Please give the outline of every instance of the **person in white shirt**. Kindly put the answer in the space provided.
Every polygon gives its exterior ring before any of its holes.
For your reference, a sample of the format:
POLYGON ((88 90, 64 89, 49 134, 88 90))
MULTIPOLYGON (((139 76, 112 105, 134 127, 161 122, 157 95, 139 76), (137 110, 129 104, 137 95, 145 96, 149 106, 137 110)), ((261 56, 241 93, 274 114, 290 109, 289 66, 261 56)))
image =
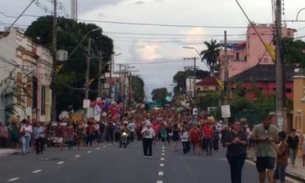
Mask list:
POLYGON ((27 153, 29 153, 30 145, 31 136, 33 132, 33 129, 29 122, 30 121, 26 121, 26 123, 22 126, 20 130, 21 134, 22 150, 22 154, 25 155, 27 153))
POLYGON ((182 132, 181 139, 182 144, 183 148, 183 153, 185 154, 189 152, 190 148, 189 132, 188 131, 185 127, 182 132))
POLYGON ((149 157, 147 158, 152 158, 152 148, 153 140, 155 136, 155 133, 152 127, 151 128, 151 123, 149 122, 147 122, 145 127, 143 128, 141 132, 142 136, 144 156, 145 158, 149 157))
POLYGON ((136 126, 134 122, 132 120, 128 125, 129 130, 130 134, 130 137, 131 143, 134 139, 134 135, 136 126))

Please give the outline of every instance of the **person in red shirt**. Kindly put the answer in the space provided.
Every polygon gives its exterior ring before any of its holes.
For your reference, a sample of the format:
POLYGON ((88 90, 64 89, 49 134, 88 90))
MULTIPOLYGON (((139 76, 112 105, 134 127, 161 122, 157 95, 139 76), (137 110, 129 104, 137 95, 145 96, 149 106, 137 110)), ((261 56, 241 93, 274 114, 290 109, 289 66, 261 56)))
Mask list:
POLYGON ((193 153, 200 154, 200 137, 201 135, 200 130, 197 125, 193 125, 192 129, 190 131, 190 140, 193 146, 193 153))
POLYGON ((205 140, 207 156, 210 155, 212 156, 213 140, 213 128, 211 124, 211 123, 208 122, 205 126, 204 124, 203 131, 205 140))

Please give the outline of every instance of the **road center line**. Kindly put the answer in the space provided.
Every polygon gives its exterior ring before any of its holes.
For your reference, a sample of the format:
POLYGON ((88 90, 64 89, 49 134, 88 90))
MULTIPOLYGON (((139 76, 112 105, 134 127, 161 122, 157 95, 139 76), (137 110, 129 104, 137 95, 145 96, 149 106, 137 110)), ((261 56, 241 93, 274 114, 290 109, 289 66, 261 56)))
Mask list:
POLYGON ((164 167, 164 164, 162 163, 161 162, 160 167, 164 167))
POLYGON ((98 150, 100 150, 100 148, 95 148, 98 150))
POLYGON ((64 161, 61 161, 57 163, 59 165, 64 163, 64 161))
POLYGON ((104 145, 103 148, 106 148, 108 146, 104 145))
POLYGON ((157 183, 163 183, 163 181, 162 180, 158 180, 157 183))
POLYGON ((32 172, 33 173, 35 174, 41 172, 42 170, 39 169, 32 172))
POLYGON ((162 147, 162 149, 165 149, 165 147, 162 147))
POLYGON ((162 153, 162 156, 165 156, 165 153, 162 153))
POLYGON ((91 153, 91 151, 86 152, 89 153, 91 153))
POLYGON ((164 172, 160 171, 158 173, 159 176, 163 176, 164 174, 164 172))
POLYGON ((15 178, 9 179, 8 182, 12 182, 18 180, 20 178, 16 177, 15 178))
POLYGON ((75 155, 76 158, 80 157, 80 155, 75 155))
POLYGON ((166 159, 164 158, 160 158, 161 161, 164 161, 166 159))
POLYGON ((164 148, 162 151, 163 152, 165 152, 164 148))

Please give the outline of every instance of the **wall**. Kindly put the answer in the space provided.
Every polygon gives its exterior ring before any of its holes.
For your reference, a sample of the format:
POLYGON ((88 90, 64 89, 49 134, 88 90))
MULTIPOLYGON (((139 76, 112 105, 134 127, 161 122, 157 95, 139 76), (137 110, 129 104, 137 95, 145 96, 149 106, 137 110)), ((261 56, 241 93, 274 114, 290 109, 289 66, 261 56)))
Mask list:
MULTIPOLYGON (((237 62, 234 58, 234 51, 228 49, 227 53, 229 61, 228 70, 229 74, 229 78, 234 76, 248 69, 253 67, 258 64, 274 64, 269 54, 266 50, 263 44, 257 35, 256 30, 262 38, 263 42, 268 44, 272 43, 273 35, 273 24, 255 24, 256 32, 249 24, 246 34, 246 46, 245 50, 240 51, 243 55, 247 57, 245 61, 242 60, 237 62)), ((286 24, 282 30, 283 37, 287 37, 294 38, 294 29, 287 28, 286 24)), ((221 50, 220 55, 220 62, 223 63, 224 57, 224 50, 221 50)), ((223 79, 223 66, 220 73, 221 78, 223 79)), ((230 40, 227 41, 230 42, 230 40)), ((244 41, 239 41, 242 42, 244 41)))

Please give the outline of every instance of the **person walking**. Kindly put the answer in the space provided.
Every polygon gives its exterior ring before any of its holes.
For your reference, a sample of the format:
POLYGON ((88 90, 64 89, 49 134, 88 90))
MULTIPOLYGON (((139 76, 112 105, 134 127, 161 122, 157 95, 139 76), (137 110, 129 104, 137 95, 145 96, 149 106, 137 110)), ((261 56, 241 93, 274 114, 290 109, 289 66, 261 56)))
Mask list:
POLYGON ((45 132, 44 128, 45 127, 41 126, 40 122, 37 122, 35 128, 34 126, 33 135, 35 139, 36 153, 37 155, 43 153, 44 144, 45 132))
POLYGON ((20 130, 20 133, 22 145, 22 154, 25 155, 27 153, 29 153, 30 145, 31 136, 33 132, 33 130, 32 126, 31 126, 29 121, 27 120, 24 125, 23 124, 20 130))
POLYGON ((256 143, 256 155, 257 159, 256 164, 257 171, 259 172, 259 181, 260 183, 264 183, 266 178, 266 168, 267 170, 267 175, 269 182, 270 183, 274 182, 273 181, 274 170, 275 164, 275 159, 277 154, 275 149, 272 145, 271 143, 273 142, 277 143, 278 141, 278 135, 279 131, 277 127, 275 125, 271 124, 271 116, 265 118, 261 124, 255 126, 252 133, 252 137, 251 137, 256 143))
POLYGON ((142 135, 143 147, 144 157, 146 158, 150 158, 151 160, 152 156, 152 148, 153 140, 155 136, 155 133, 152 127, 151 128, 151 124, 150 122, 146 122, 146 126, 142 129, 141 133, 142 135))
POLYGON ((231 183, 241 183, 242 181, 242 169, 244 165, 245 160, 247 156, 247 136, 245 132, 241 129, 241 125, 239 121, 236 121, 232 126, 232 130, 228 132, 227 133, 224 140, 225 146, 228 146, 226 156, 230 166, 231 178, 231 183))
POLYGON ((278 138, 280 142, 280 143, 279 147, 276 143, 273 142, 271 143, 272 145, 275 149, 277 153, 276 164, 276 166, 273 179, 274 177, 273 183, 276 183, 276 180, 280 180, 282 182, 280 183, 285 183, 286 168, 288 164, 289 148, 289 146, 286 141, 286 133, 285 131, 281 131, 278 135, 278 138))
POLYGON ((213 126, 212 128, 211 123, 208 122, 203 128, 203 131, 206 144, 206 150, 207 156, 211 155, 212 157, 213 141, 213 126))
POLYGON ((299 138, 296 134, 296 130, 294 128, 291 133, 288 137, 287 139, 287 143, 289 148, 289 153, 290 161, 293 168, 295 166, 295 162, 298 149, 299 143, 299 138))

